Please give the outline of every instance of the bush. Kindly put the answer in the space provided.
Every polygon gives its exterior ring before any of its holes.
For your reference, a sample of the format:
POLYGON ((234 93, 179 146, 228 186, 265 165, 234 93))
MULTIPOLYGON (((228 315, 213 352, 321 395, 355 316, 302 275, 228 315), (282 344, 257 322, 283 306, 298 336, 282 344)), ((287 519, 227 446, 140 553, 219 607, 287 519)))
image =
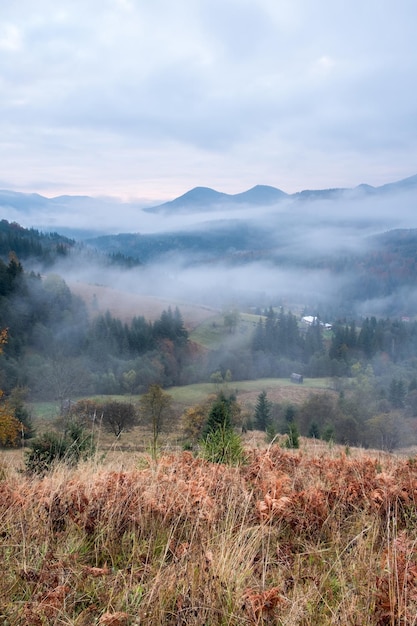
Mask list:
POLYGON ((287 437, 286 441, 285 442, 285 447, 291 449, 298 449, 299 447, 299 434, 298 429, 295 423, 294 422, 290 422, 288 426, 287 437))
POLYGON ((229 465, 240 465, 245 462, 245 457, 243 445, 240 436, 234 430, 229 428, 224 424, 208 434, 202 441, 202 456, 207 460, 214 463, 221 463, 229 465))
POLYGON ((71 422, 67 427, 64 434, 58 434, 54 432, 47 432, 34 440, 30 444, 30 451, 26 452, 25 463, 26 471, 30 474, 44 475, 58 462, 64 462, 71 466, 75 466, 81 460, 85 460, 95 453, 95 444, 93 435, 85 431, 82 425, 76 422, 71 422))

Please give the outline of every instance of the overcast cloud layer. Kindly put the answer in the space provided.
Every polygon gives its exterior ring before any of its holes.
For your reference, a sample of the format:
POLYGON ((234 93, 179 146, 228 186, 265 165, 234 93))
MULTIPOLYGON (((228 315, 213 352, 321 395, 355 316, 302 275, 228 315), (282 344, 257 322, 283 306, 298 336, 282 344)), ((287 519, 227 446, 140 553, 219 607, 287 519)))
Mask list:
POLYGON ((417 4, 414 0, 350 0, 137 0, 21 0, 13 2, 0 1, 0 188, 37 192, 52 196, 64 193, 146 198, 156 201, 172 198, 199 184, 235 194, 256 184, 270 184, 291 193, 306 188, 353 186, 363 182, 378 186, 417 173, 417 47, 415 35, 417 4))

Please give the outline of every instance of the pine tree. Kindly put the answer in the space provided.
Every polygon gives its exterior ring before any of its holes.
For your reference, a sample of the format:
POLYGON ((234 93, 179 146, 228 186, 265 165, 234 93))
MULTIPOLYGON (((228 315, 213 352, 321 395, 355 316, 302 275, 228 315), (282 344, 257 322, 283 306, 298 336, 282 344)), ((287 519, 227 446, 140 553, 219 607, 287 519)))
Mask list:
POLYGON ((266 391, 262 391, 258 396, 257 401, 255 408, 254 419, 256 428, 265 432, 270 424, 271 418, 271 402, 267 399, 267 395, 266 391))
POLYGON ((406 394, 406 388, 403 380, 399 379, 393 378, 390 385, 389 392, 389 399, 392 404, 394 408, 401 408, 404 406, 404 402, 406 394))

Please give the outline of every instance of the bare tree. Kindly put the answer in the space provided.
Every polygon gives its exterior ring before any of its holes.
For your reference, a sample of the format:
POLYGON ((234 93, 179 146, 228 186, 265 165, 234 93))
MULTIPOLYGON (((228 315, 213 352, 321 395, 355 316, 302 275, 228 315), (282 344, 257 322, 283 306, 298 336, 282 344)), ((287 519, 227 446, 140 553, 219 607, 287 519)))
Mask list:
POLYGON ((155 459, 157 455, 157 450, 158 438, 163 426, 165 419, 171 414, 172 408, 172 399, 169 394, 165 393, 160 386, 156 384, 151 384, 147 393, 143 394, 140 401, 141 418, 143 422, 151 424, 152 431, 151 453, 155 459))

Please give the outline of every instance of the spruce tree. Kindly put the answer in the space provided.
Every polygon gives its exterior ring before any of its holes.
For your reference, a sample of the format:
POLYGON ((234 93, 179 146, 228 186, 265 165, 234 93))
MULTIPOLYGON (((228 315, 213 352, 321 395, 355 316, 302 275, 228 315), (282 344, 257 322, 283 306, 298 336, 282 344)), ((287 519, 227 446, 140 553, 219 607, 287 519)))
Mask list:
POLYGON ((267 399, 267 395, 266 391, 262 391, 258 396, 257 401, 255 408, 255 412, 254 416, 255 424, 256 428, 265 432, 270 424, 271 418, 271 402, 267 399))

